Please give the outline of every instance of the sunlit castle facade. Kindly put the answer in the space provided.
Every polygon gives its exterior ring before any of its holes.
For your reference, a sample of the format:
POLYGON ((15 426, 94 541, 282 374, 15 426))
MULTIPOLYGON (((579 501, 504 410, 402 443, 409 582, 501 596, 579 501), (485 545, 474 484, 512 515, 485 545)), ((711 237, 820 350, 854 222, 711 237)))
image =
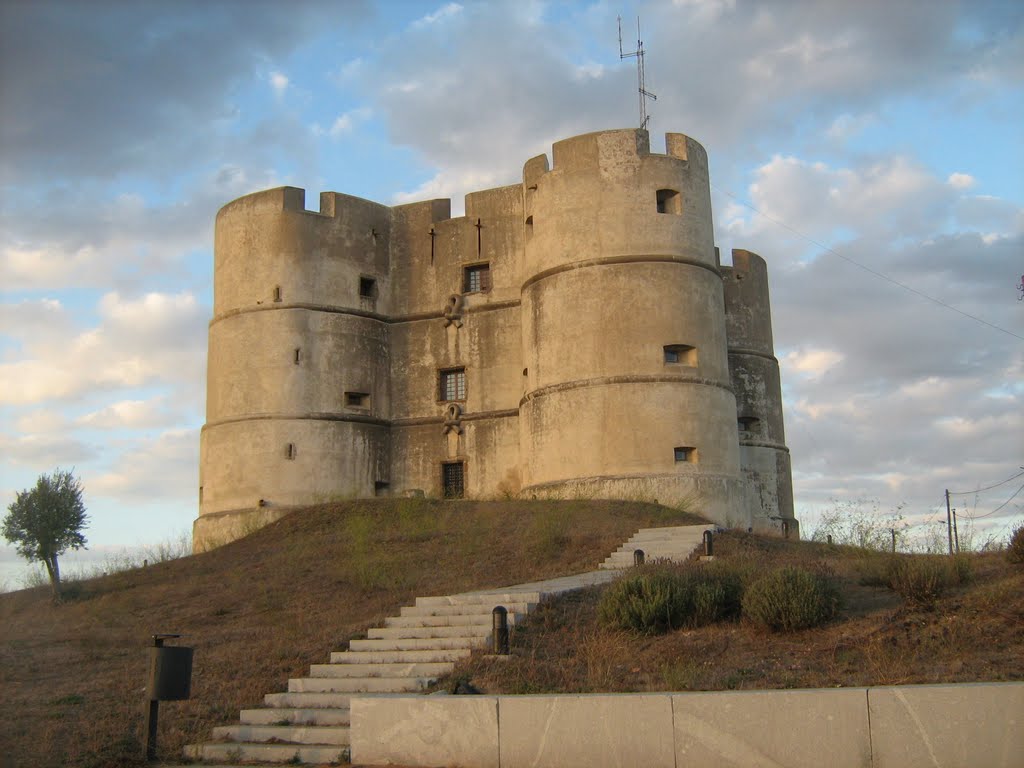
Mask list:
POLYGON ((341 498, 410 495, 465 498, 546 497, 644 498, 688 507, 725 526, 796 533, 789 452, 785 444, 779 368, 774 354, 765 260, 749 251, 732 251, 732 266, 722 266, 714 244, 707 159, 704 147, 685 135, 667 134, 665 154, 651 153, 647 131, 632 129, 591 133, 557 142, 551 153, 526 161, 521 183, 466 195, 464 217, 450 217, 450 200, 433 200, 391 207, 333 192, 321 193, 318 211, 306 210, 304 190, 284 187, 244 196, 221 208, 216 220, 214 314, 209 330, 207 417, 201 440, 199 516, 194 531, 197 551, 231 540, 300 506, 341 498))

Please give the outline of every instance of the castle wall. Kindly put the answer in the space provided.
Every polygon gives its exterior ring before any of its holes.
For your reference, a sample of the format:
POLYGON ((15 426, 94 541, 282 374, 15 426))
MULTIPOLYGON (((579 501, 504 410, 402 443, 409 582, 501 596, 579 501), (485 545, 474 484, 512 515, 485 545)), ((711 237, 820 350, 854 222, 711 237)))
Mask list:
POLYGON ((791 535, 797 534, 797 524, 794 518, 790 455, 785 443, 781 385, 778 362, 774 355, 766 263, 759 255, 743 250, 733 250, 733 267, 722 267, 729 345, 730 374, 737 401, 737 419, 742 471, 745 481, 746 507, 754 528, 762 529, 780 529, 784 520, 791 535))
POLYGON ((346 195, 323 192, 318 211, 306 211, 304 190, 285 187, 244 196, 219 211, 215 233, 214 314, 209 333, 207 422, 201 435, 200 516, 195 525, 196 549, 223 542, 276 518, 290 507, 345 497, 445 492, 443 477, 458 466, 466 497, 597 495, 682 502, 726 525, 770 527, 779 516, 792 518, 792 495, 763 259, 743 251, 721 273, 714 249, 706 153, 698 143, 678 133, 666 136, 666 154, 651 154, 646 131, 624 130, 574 136, 524 164, 522 183, 466 195, 465 216, 452 218, 448 199, 390 207, 346 195), (743 414, 759 419, 757 435, 737 432, 743 414), (458 393, 441 389, 459 373, 458 393))
POLYGON ((723 520, 738 490, 739 455, 735 437, 735 403, 729 382, 721 280, 716 269, 705 156, 697 144, 677 135, 668 142, 673 155, 650 155, 645 133, 624 131, 585 135, 555 144, 552 170, 532 173, 537 187, 532 196, 533 232, 524 252, 527 273, 522 292, 523 356, 527 371, 527 390, 521 412, 524 489, 555 493, 561 483, 576 488, 581 478, 592 488, 610 489, 632 484, 636 476, 659 475, 663 501, 689 500, 723 520), (733 493, 708 495, 697 487, 705 475, 731 488, 733 493), (667 362, 666 347, 678 347, 680 359, 667 362))

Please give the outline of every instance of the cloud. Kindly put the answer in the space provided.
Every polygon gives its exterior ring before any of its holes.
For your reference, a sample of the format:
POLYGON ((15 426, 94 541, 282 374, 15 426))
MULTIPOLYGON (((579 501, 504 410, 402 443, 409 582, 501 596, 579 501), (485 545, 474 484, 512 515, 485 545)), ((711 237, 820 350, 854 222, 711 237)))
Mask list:
POLYGON ((444 5, 433 13, 427 14, 413 22, 413 27, 421 27, 433 25, 450 18, 456 16, 462 12, 463 6, 457 3, 451 2, 444 5))
POLYGON ((181 422, 183 416, 167 408, 166 397, 162 396, 146 400, 124 400, 115 402, 100 409, 80 416, 75 422, 77 426, 106 430, 118 430, 127 429, 136 430, 170 426, 181 422))
POLYGON ((124 172, 177 173, 186 162, 217 157, 223 145, 210 139, 221 125, 235 120, 233 90, 240 80, 255 76, 267 60, 280 60, 323 24, 324 14, 352 30, 369 16, 365 3, 347 2, 341 15, 333 3, 313 2, 287 7, 272 3, 251 3, 239 14, 237 4, 220 2, 168 6, 111 0, 100 4, 61 2, 0 4, 0 80, 4 117, 0 124, 0 182, 12 186, 47 174, 110 179, 124 172))
POLYGON ((111 470, 92 477, 89 483, 89 492, 94 495, 115 498, 122 502, 147 501, 153 498, 168 500, 185 500, 194 503, 198 486, 199 434, 195 428, 163 431, 156 438, 134 441, 123 449, 111 470))
POLYGON ((950 174, 946 182, 951 186, 957 189, 967 189, 975 185, 976 181, 971 175, 957 172, 950 174))
POLYGON ((140 387, 159 382, 167 385, 178 381, 193 386, 201 380, 204 361, 203 349, 194 342, 202 338, 209 309, 201 306, 192 293, 168 294, 153 292, 129 300, 114 291, 103 296, 98 305, 100 324, 66 336, 32 339, 25 334, 26 348, 20 358, 0 364, 0 376, 7 384, 0 392, 0 403, 27 405, 74 398, 98 388, 106 391, 140 387))
POLYGON ((280 96, 289 87, 289 78, 281 72, 274 71, 270 73, 269 82, 273 90, 280 96))

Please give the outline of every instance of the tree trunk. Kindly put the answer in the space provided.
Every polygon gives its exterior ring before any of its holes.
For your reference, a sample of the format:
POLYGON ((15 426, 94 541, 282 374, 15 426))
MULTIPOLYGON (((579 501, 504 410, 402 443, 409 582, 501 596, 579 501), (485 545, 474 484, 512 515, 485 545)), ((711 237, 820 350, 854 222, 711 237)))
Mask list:
POLYGON ((43 559, 46 566, 50 580, 53 593, 53 598, 55 602, 60 602, 61 598, 60 577, 58 560, 56 555, 49 556, 43 559))

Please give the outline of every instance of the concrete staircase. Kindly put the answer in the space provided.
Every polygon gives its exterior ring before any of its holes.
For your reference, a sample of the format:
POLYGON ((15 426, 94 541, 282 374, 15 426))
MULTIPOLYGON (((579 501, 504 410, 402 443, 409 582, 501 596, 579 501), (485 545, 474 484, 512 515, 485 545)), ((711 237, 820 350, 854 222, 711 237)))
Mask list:
POLYGON ((242 710, 239 724, 213 728, 213 742, 186 746, 185 757, 203 762, 326 763, 347 762, 349 753, 349 702, 352 695, 420 691, 453 669, 457 660, 469 656, 472 649, 485 647, 491 642, 492 610, 499 605, 506 607, 510 626, 520 622, 546 597, 614 580, 619 570, 633 565, 633 550, 641 547, 649 558, 686 559, 701 542, 703 531, 714 526, 687 526, 672 528, 642 529, 600 565, 597 571, 496 589, 452 595, 417 598, 415 605, 401 608, 399 615, 385 619, 384 626, 368 630, 367 639, 351 640, 347 651, 332 653, 328 664, 313 664, 307 677, 288 680, 287 692, 266 694, 263 708, 242 710))
POLYGON ((697 525, 673 527, 641 529, 603 561, 599 567, 603 569, 624 569, 634 565, 634 554, 636 550, 643 550, 645 559, 648 563, 660 559, 675 561, 683 560, 703 544, 704 531, 715 531, 715 525, 697 525))

